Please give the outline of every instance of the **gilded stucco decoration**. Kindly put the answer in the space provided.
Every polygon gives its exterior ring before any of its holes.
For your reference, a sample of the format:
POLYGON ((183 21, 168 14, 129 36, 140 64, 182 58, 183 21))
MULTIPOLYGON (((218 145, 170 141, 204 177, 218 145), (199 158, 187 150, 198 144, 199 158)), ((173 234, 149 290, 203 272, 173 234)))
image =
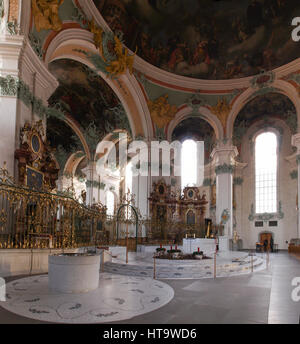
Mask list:
POLYGON ((223 98, 221 99, 219 99, 218 102, 216 106, 212 106, 211 109, 212 113, 217 116, 219 120, 220 120, 224 130, 226 130, 226 126, 228 117, 232 108, 232 107, 227 100, 228 99, 223 98))
POLYGON ((153 101, 149 100, 148 103, 148 107, 153 121, 157 126, 158 128, 162 128, 169 124, 171 120, 173 120, 177 112, 178 108, 174 105, 170 105, 168 100, 168 96, 167 94, 160 97, 153 101))
POLYGON ((88 57, 94 65, 96 69, 104 73, 112 78, 117 78, 126 73, 127 69, 132 75, 135 54, 131 55, 129 54, 129 50, 125 47, 124 47, 120 37, 111 32, 104 31, 96 25, 94 21, 89 22, 89 31, 94 34, 94 43, 96 48, 99 49, 99 54, 94 54, 88 53, 84 51, 79 51, 82 53, 88 56, 88 57))
POLYGON ((39 32, 42 30, 49 30, 60 31, 62 28, 62 22, 59 16, 59 7, 63 4, 64 0, 32 0, 32 11, 37 32, 39 32))

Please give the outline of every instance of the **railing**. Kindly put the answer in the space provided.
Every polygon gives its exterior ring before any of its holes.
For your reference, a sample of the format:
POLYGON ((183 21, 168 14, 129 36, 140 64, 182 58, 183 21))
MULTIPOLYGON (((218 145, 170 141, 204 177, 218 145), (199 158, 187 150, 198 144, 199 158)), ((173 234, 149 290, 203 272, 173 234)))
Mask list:
POLYGON ((33 190, 8 184, 0 183, 0 249, 54 248, 74 248, 80 246, 88 246, 95 243, 97 239, 101 242, 105 240, 105 228, 106 216, 98 210, 86 207, 72 198, 57 194, 33 190))
MULTIPOLYGON (((87 246, 100 246, 119 245, 124 246, 130 244, 130 250, 136 250, 136 244, 156 244, 181 243, 184 237, 206 238, 208 234, 204 224, 189 225, 177 221, 162 222, 154 220, 142 219, 139 214, 137 226, 136 219, 129 220, 130 224, 128 233, 126 232, 127 220, 121 216, 107 216, 105 209, 98 206, 87 207, 71 197, 61 194, 33 190, 25 187, 20 187, 13 184, 0 182, 0 249, 26 249, 55 248, 60 249, 87 246), (128 234, 129 241, 125 239, 128 234)), ((208 236, 223 235, 223 226, 212 226, 208 236)))

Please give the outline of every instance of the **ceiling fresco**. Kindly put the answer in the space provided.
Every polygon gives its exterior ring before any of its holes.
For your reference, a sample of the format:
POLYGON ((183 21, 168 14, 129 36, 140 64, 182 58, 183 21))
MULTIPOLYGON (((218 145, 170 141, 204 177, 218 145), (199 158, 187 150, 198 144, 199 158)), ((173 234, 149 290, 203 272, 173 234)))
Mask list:
POLYGON ((47 140, 49 141, 50 145, 53 149, 55 157, 60 167, 61 171, 62 171, 68 158, 71 154, 79 151, 83 151, 83 147, 77 135, 66 122, 57 118, 53 117, 49 117, 47 120, 47 140))
POLYGON ((208 122, 198 116, 193 116, 184 120, 177 125, 173 132, 172 137, 172 141, 178 140, 181 142, 188 139, 192 139, 196 141, 204 141, 205 153, 205 163, 209 162, 209 158, 216 140, 216 136, 215 135, 214 130, 208 122))
POLYGON ((258 96, 256 97, 246 104, 237 117, 234 124, 234 132, 233 136, 234 144, 239 145, 247 130, 256 122, 263 120, 258 127, 259 129, 263 126, 272 127, 278 126, 275 122, 276 119, 281 119, 286 122, 290 129, 292 134, 295 134, 297 130, 297 118, 295 106, 293 104, 286 96, 278 93, 267 93, 269 94, 258 96))
MULTIPOLYGON (((125 112, 119 100, 113 91, 103 79, 83 64, 73 60, 65 59, 61 59, 51 63, 49 69, 59 82, 59 86, 49 100, 49 106, 58 107, 77 124, 87 143, 92 154, 95 152, 97 145, 107 134, 119 129, 125 130, 130 133, 130 126, 125 112)), ((60 151, 67 154, 83 149, 79 138, 65 122, 49 118, 47 125, 47 136, 53 147, 59 147, 60 151)))
POLYGON ((228 79, 256 75, 262 71, 271 70, 287 63, 299 57, 299 44, 292 41, 291 36, 292 29, 291 23, 293 18, 300 15, 300 0, 184 0, 94 0, 95 4, 108 24, 114 32, 122 32, 124 40, 127 46, 135 52, 137 46, 137 54, 150 63, 165 70, 176 74, 203 79, 228 79))

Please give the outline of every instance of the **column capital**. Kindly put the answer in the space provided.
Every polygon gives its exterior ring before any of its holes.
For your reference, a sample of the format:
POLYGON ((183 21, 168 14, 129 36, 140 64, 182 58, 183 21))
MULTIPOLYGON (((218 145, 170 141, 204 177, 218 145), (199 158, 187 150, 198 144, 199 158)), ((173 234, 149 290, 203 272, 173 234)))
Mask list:
POLYGON ((219 142, 213 150, 211 154, 211 157, 217 166, 227 164, 234 164, 234 158, 239 155, 238 154, 238 149, 229 142, 219 142))

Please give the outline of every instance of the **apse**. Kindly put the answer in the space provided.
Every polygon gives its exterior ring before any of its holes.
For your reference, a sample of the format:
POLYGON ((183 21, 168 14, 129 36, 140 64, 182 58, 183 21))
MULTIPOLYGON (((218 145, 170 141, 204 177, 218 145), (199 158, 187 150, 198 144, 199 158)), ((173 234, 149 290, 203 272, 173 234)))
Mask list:
POLYGON ((297 129, 297 113, 294 105, 289 98, 282 94, 274 92, 271 92, 266 94, 255 97, 249 101, 239 113, 234 122, 233 137, 233 142, 239 149, 243 138, 248 129, 252 126, 256 126, 256 130, 260 130, 266 128, 276 128, 282 131, 282 125, 277 121, 281 119, 281 123, 285 122, 289 129, 291 134, 295 134, 297 129))

